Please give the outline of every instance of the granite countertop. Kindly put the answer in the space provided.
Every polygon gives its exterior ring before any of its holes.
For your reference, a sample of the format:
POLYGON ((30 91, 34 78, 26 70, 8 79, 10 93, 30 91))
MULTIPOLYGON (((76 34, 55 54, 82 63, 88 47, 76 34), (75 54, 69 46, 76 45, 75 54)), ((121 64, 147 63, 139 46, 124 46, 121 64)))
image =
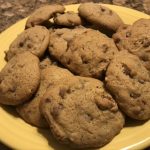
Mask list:
MULTIPOLYGON (((37 8, 43 5, 56 3, 69 4, 73 4, 83 2, 89 2, 93 0, 91 0, 0 0, 0 32, 4 31, 7 28, 13 24, 17 21, 24 18, 29 15, 37 8)), ((103 3, 119 5, 132 8, 144 12, 148 14, 150 14, 150 0, 94 0, 92 1, 95 2, 99 2, 103 3)))
MULTIPOLYGON (((67 4, 72 4, 84 2, 91 2, 92 0, 0 0, 0 33, 16 22, 26 17, 32 13, 35 9, 43 5, 56 3, 67 4)), ((113 4, 127 7, 135 9, 145 13, 150 14, 150 0, 93 0, 94 3, 95 2, 99 2, 109 4, 113 4)), ((10 150, 9 148, 4 145, 0 143, 0 150, 10 150)))

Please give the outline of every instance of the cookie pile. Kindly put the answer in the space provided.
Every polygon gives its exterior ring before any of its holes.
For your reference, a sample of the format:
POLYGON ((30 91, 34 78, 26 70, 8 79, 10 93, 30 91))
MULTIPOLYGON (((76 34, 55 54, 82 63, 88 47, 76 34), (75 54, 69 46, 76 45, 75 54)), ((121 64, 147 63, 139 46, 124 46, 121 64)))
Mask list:
POLYGON ((150 50, 150 19, 141 19, 137 21, 132 25, 125 25, 119 16, 111 10, 103 6, 93 3, 82 3, 78 9, 78 13, 70 12, 65 12, 64 6, 60 5, 48 5, 40 8, 33 13, 28 19, 25 26, 25 30, 13 41, 8 50, 5 57, 7 63, 0 73, 0 103, 6 105, 14 105, 19 115, 28 123, 40 128, 49 128, 58 142, 74 148, 94 148, 101 147, 110 142, 121 130, 125 123, 125 115, 137 120, 150 120, 150 114, 150 50))

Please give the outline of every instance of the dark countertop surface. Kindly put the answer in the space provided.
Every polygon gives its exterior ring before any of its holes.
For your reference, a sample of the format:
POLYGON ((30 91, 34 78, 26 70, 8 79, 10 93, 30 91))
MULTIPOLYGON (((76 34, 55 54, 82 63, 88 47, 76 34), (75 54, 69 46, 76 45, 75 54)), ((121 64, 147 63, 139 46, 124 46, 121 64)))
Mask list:
MULTIPOLYGON (((85 2, 89 2, 93 0, 90 0, 0 0, 0 32, 4 31, 7 28, 13 24, 17 21, 24 18, 30 14, 37 8, 43 5, 55 3, 70 4, 85 2)), ((150 14, 150 0, 94 0, 92 1, 95 2, 99 2, 103 3, 119 5, 132 8, 150 14)))
MULTIPOLYGON (((16 22, 26 17, 32 13, 35 9, 43 5, 56 3, 67 4, 72 4, 84 2, 91 2, 92 0, 0 0, 0 33, 16 22)), ((94 3, 95 2, 99 2, 109 4, 113 4, 127 7, 135 9, 145 13, 150 14, 150 0, 93 0, 94 3)), ((9 148, 4 145, 0 143, 0 150, 10 150, 9 148)))

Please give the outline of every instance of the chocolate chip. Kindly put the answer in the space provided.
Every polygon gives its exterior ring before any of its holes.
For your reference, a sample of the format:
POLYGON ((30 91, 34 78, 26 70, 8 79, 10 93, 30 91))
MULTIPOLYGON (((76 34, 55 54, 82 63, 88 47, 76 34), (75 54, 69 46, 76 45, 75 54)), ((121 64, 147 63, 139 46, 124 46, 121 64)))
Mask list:
POLYGON ((146 105, 146 101, 142 100, 143 105, 146 105))
POLYGON ((70 65, 71 63, 71 59, 68 59, 67 61, 67 65, 70 65))
POLYGON ((89 62, 89 61, 86 57, 81 55, 81 59, 83 64, 88 64, 89 62))
POLYGON ((65 91, 69 94, 72 92, 70 88, 69 88, 65 91))
POLYGON ((64 107, 63 104, 59 103, 58 105, 53 107, 53 111, 51 113, 54 118, 55 116, 55 119, 58 117, 61 111, 64 107))
POLYGON ((28 43, 27 46, 28 48, 32 48, 33 45, 30 43, 28 43))
POLYGON ((131 36, 131 32, 126 32, 126 36, 127 38, 131 36))
POLYGON ((0 85, 2 83, 3 79, 0 79, 0 85))
POLYGON ((143 47, 147 48, 148 47, 150 46, 150 41, 146 40, 143 45, 143 47))
POLYGON ((100 11, 105 12, 105 9, 103 8, 100 9, 102 10, 100 11))
POLYGON ((93 118, 89 113, 85 113, 84 116, 85 120, 88 122, 92 121, 93 119, 93 118))
POLYGON ((131 70, 126 64, 122 64, 123 69, 123 73, 126 75, 127 75, 132 78, 133 78, 133 73, 132 75, 131 70))
POLYGON ((21 47, 23 47, 24 43, 22 42, 20 42, 19 45, 21 47))
POLYGON ((65 98, 66 90, 65 88, 61 88, 59 92, 59 94, 63 100, 65 98))
POLYGON ((107 52, 109 48, 108 45, 104 44, 103 43, 102 48, 103 53, 106 53, 107 52))
POLYGON ((122 29, 125 30, 126 30, 128 26, 123 26, 122 29))
POLYGON ((12 69, 8 69, 8 73, 12 73, 12 69))
POLYGON ((51 103, 51 102, 50 98, 46 98, 45 101, 45 103, 51 103))
POLYGON ((114 40, 117 45, 120 41, 120 40, 121 39, 117 38, 114 40))
POLYGON ((142 58, 141 59, 144 61, 148 61, 149 59, 148 55, 144 55, 140 57, 142 58))
POLYGON ((141 96, 141 94, 137 93, 130 93, 130 97, 135 98, 135 99, 141 96))

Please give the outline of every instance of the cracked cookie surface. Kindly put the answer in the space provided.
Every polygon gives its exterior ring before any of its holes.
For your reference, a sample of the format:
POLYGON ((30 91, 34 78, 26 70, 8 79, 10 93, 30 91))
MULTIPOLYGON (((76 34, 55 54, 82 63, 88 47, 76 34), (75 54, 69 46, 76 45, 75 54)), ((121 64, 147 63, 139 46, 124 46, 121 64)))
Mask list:
POLYGON ((4 66, 0 73, 0 103, 8 105, 15 105, 20 104, 30 99, 36 91, 39 85, 40 80, 40 76, 39 59, 35 56, 29 52, 23 52, 25 53, 17 54, 4 66))
POLYGON ((139 120, 145 120, 150 118, 150 90, 150 78, 148 70, 145 68, 143 64, 138 57, 129 53, 125 51, 122 51, 114 57, 114 58, 108 67, 106 74, 106 86, 111 93, 115 98, 121 110, 126 114, 132 118, 139 120))
POLYGON ((8 51, 7 50, 5 58, 9 61, 13 56, 14 56, 18 53, 21 53, 25 51, 28 51, 32 53, 40 58, 43 56, 49 43, 49 30, 48 30, 44 27, 40 26, 37 26, 30 28, 24 31, 19 35, 17 37, 11 44, 8 51))
POLYGON ((146 68, 149 70, 150 70, 150 52, 149 54, 150 48, 150 19, 139 19, 139 20, 133 23, 133 25, 127 27, 122 29, 119 29, 116 34, 113 35, 113 38, 116 44, 120 51, 121 50, 126 50, 131 53, 138 56, 144 63, 146 68))
POLYGON ((104 6, 94 3, 84 3, 80 5, 78 9, 79 13, 79 15, 89 22, 98 26, 101 28, 115 32, 119 27, 119 26, 123 24, 123 21, 121 19, 115 12, 108 8, 104 6))
POLYGON ((80 16, 76 13, 69 11, 63 14, 57 14, 56 18, 55 16, 54 19, 54 23, 58 25, 69 27, 78 26, 78 25, 82 25, 82 21, 83 22, 80 16))
POLYGON ((76 78, 69 80, 64 84, 60 84, 49 89, 45 94, 41 103, 41 110, 49 124, 51 130, 56 139, 60 142, 71 146, 75 148, 89 148, 100 147, 107 143, 111 141, 114 136, 118 134, 123 127, 124 123, 124 118, 120 111, 119 111, 116 103, 108 93, 104 90, 102 82, 96 79, 81 77, 76 77, 76 78))
POLYGON ((55 15, 55 13, 62 13, 66 10, 65 9, 63 5, 55 4, 53 5, 48 5, 41 7, 33 12, 33 14, 31 14, 31 15, 27 20, 26 24, 26 28, 28 28, 32 27, 36 25, 41 25, 47 21, 55 15))
MULTIPOLYGON (((114 43, 112 39, 109 38, 105 35, 96 30, 83 28, 83 29, 78 28, 71 31, 73 32, 78 31, 76 32, 76 36, 72 36, 70 39, 70 34, 65 31, 67 36, 66 37, 62 35, 57 34, 56 38, 54 38, 53 33, 50 37, 49 51, 51 56, 53 56, 59 61, 66 67, 74 73, 78 75, 83 76, 98 78, 102 79, 105 73, 107 67, 112 58, 113 58, 114 54, 118 52, 118 50, 114 43)), ((54 34, 56 34, 55 31, 54 34)))
POLYGON ((17 107, 17 111, 22 118, 27 122, 35 126, 40 127, 47 128, 48 126, 48 125, 44 118, 39 109, 40 102, 43 96, 47 90, 47 88, 48 88, 56 84, 58 83, 56 82, 60 82, 60 83, 67 78, 74 76, 67 70, 56 66, 47 66, 47 67, 41 70, 41 76, 40 85, 33 99, 30 100, 30 101, 23 104, 17 107))

